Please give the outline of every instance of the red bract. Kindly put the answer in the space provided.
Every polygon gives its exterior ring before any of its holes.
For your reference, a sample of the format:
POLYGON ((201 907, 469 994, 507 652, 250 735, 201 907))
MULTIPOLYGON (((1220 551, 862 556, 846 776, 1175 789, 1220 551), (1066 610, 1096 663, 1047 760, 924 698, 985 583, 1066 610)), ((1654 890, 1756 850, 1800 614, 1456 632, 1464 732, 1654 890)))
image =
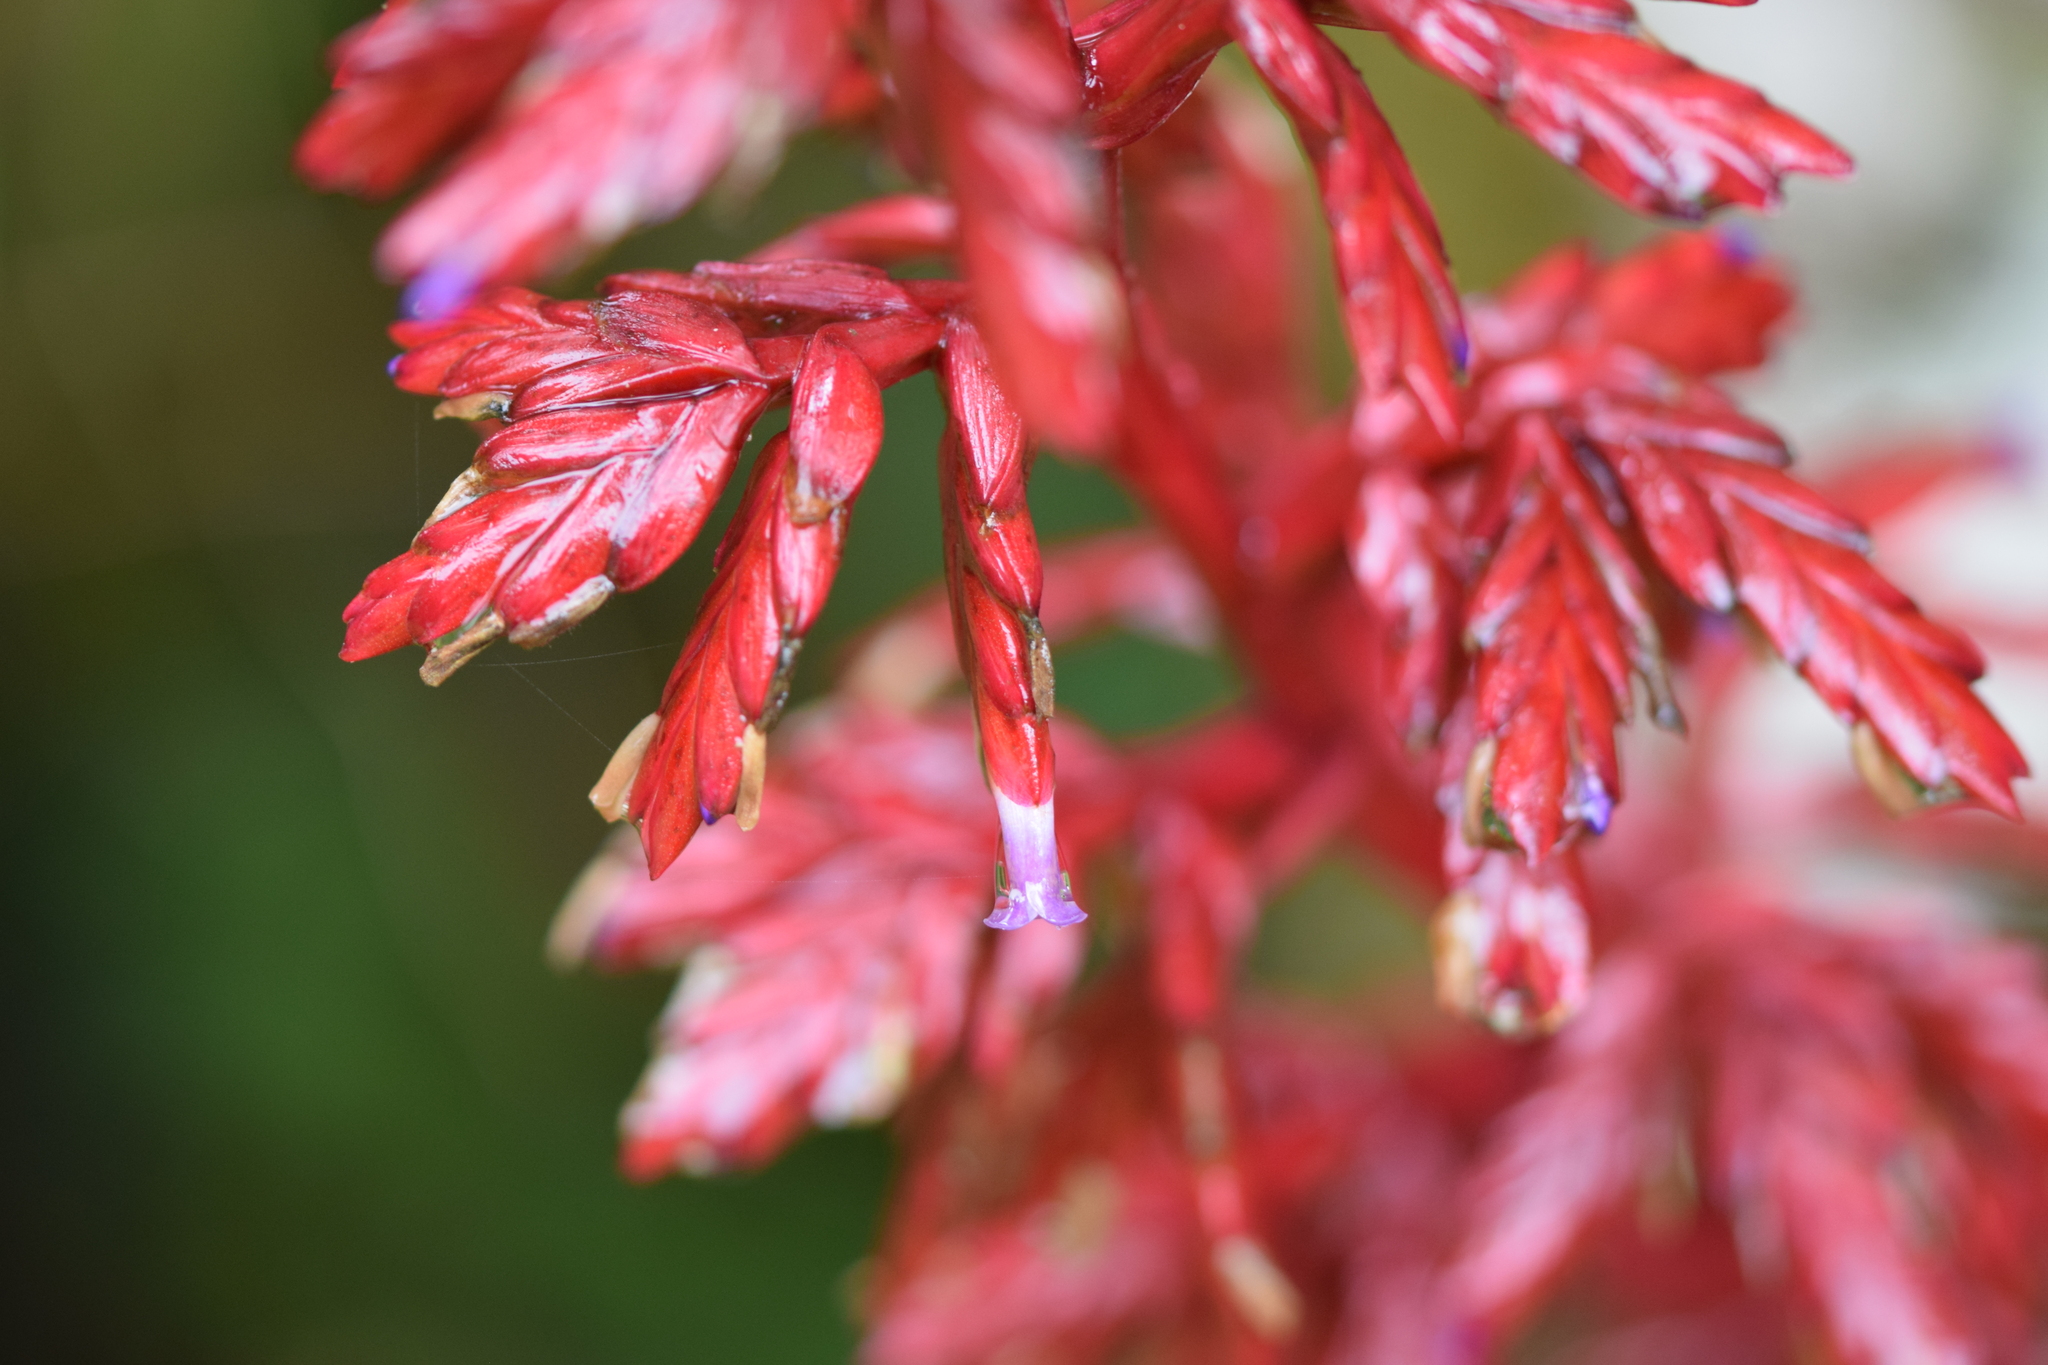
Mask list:
MULTIPOLYGON (((892 383, 926 364, 943 325, 904 288, 863 267, 798 265, 714 268, 689 276, 651 272, 614 279, 596 304, 558 304, 518 289, 493 290, 446 321, 399 324, 394 333, 410 349, 393 367, 401 387, 447 398, 438 412, 492 424, 473 467, 455 482, 409 553, 373 575, 349 610, 348 658, 369 657, 410 641, 433 646, 425 676, 437 683, 501 633, 527 645, 551 639, 600 606, 612 592, 645 586, 688 548, 715 504, 754 422, 794 379, 860 366, 892 383), (769 317, 782 323, 777 335, 761 336, 769 317)), ((858 394, 819 420, 812 459, 834 465, 834 488, 850 479, 847 440, 879 439, 879 406, 858 394)))
POLYGON ((560 269, 637 226, 666 218, 688 207, 722 171, 757 177, 779 156, 782 137, 811 120, 844 60, 853 7, 847 0, 776 0, 679 5, 662 0, 573 0, 556 15, 542 50, 486 137, 452 168, 447 178, 394 224, 380 254, 387 272, 414 280, 415 305, 427 314, 477 281, 523 278, 560 269))
POLYGON ((1701 70, 1642 35, 1628 0, 1590 0, 1526 6, 1475 0, 1344 0, 1364 26, 1385 31, 1415 60, 1447 76, 1495 106, 1506 120, 1547 151, 1635 209, 1693 217, 1722 204, 1776 205, 1785 174, 1842 175, 1850 169, 1849 157, 1825 138, 1741 85, 1701 70))
POLYGON ((1146 1019, 1135 980, 1104 982, 1065 1026, 1047 1033, 1001 1085, 979 1080, 943 1088, 911 1127, 909 1140, 919 1155, 879 1254, 866 1358, 879 1362, 964 1362, 988 1359, 994 1350, 1027 1348, 1054 1360, 1100 1360, 1132 1352, 1195 1361, 1269 1358, 1329 1330, 1325 1304, 1308 1301, 1267 1247, 1268 1228, 1308 1234, 1299 1270, 1327 1272, 1345 1255, 1330 1223, 1390 1231, 1388 1214, 1414 1216, 1412 1196, 1441 1190, 1432 1133, 1417 1132, 1407 1100, 1369 1049, 1298 1020, 1268 1016, 1237 1020, 1223 1037, 1158 1032, 1146 1019), (1397 1191, 1365 1173, 1373 1141, 1408 1183, 1397 1191))
POLYGON ((1436 222, 1384 120, 1354 69, 1330 40, 1313 27, 1291 0, 1236 0, 1231 9, 1231 30, 1280 102, 1315 166, 1330 229, 1347 333, 1360 370, 1360 418, 1370 438, 1381 407, 1397 397, 1408 400, 1445 439, 1455 439, 1459 427, 1452 373, 1462 364, 1465 340, 1436 222))
POLYGON ((1074 126, 1082 104, 1067 36, 1035 0, 926 0, 889 6, 891 22, 911 69, 899 69, 898 80, 910 95, 909 116, 922 133, 959 209, 960 259, 1005 384, 1047 437, 1083 451, 1101 446, 1115 418, 1117 365, 1126 327, 1118 284, 1108 258, 1108 220, 1101 204, 1100 169, 1084 151, 1074 126))
POLYGON ((296 157, 301 173, 318 186, 379 197, 396 192, 450 143, 473 132, 529 58, 539 34, 564 0, 398 0, 336 41, 332 56, 336 94, 304 136, 296 157))
POLYGON ((1627 714, 1631 670, 1645 680, 1660 719, 1672 721, 1661 648, 1638 568, 1615 528, 1634 531, 1655 568, 1697 605, 1720 612, 1739 606, 1857 736, 1859 763, 1891 805, 1969 799, 2016 817, 2010 782, 2026 772, 2020 755, 1968 688, 1983 662, 1969 642, 1928 620, 1867 563, 1864 528, 1783 472, 1784 444, 1703 380, 1716 371, 1757 361, 1764 331, 1790 304, 1777 278, 1711 238, 1674 237, 1603 273, 1572 253, 1539 264, 1494 307, 1474 315, 1478 348, 1469 443, 1491 449, 1496 489, 1472 530, 1489 543, 1498 517, 1509 524, 1471 604, 1467 630, 1480 655, 1480 732, 1500 739, 1489 799, 1519 845, 1540 858, 1572 820, 1603 828, 1617 782, 1609 732, 1627 714))
MULTIPOLYGON (((1848 1364, 2023 1359, 2048 1225, 2035 1171, 2048 1152, 2048 1006, 2032 956, 1942 923, 1840 924, 1815 886, 1986 867, 2037 901, 2048 874, 2040 838, 1968 811, 1877 834, 1879 814, 1956 803, 2014 816, 2022 757, 1971 689, 1984 660, 1871 567, 1867 526, 2002 458, 1980 446, 1896 451, 1819 494, 1791 477, 1785 443, 1716 384, 1765 360, 1791 285, 1729 236, 1671 234, 1610 263, 1565 247, 1491 298, 1457 298, 1430 206, 1333 27, 1376 27, 1632 206, 1678 216, 1776 202, 1786 173, 1845 171, 1836 148, 1751 92, 1656 46, 1623 0, 757 0, 449 0, 393 6, 337 49, 337 93, 300 152, 319 183, 382 194, 450 150, 445 176, 395 222, 382 256, 413 288, 395 379, 479 430, 479 452, 407 552, 372 574, 346 613, 348 659, 420 644, 434 684, 498 638, 539 646, 677 562, 740 479, 704 598, 655 710, 622 742, 590 796, 601 815, 638 826, 599 856, 556 924, 559 961, 683 971, 624 1125, 623 1166, 635 1178, 765 1163, 808 1126, 895 1120, 904 1162, 862 1293, 867 1360, 885 1365, 1014 1360, 1477 1365, 1541 1317, 1564 1357, 1602 1362, 1836 1359, 1848 1364), (828 117, 874 137, 906 188, 820 216, 734 262, 612 276, 589 302, 555 302, 523 286, 693 202, 721 174, 737 200, 795 128, 828 117), (871 472, 889 449, 882 392, 929 369, 946 417, 935 460, 944 580, 858 639, 835 685, 774 740, 871 472), (1055 714, 1054 650, 1114 630, 1232 658, 1238 689, 1209 712, 1113 746, 1055 714), (1441 1016, 1411 1018, 1417 979, 1312 1014, 1256 1001, 1264 970, 1339 971, 1304 932, 1363 933, 1324 902, 1343 862, 1428 923, 1441 1016), (1750 626, 1847 726, 1853 762, 1795 793, 1728 766, 1748 667, 1730 618, 1750 626), (1041 547, 1026 490, 1041 442, 1091 458, 1154 524, 1041 547), (1341 403, 1319 398, 1309 258, 1321 214, 1353 376, 1341 403), (1635 710, 1696 745, 1629 748, 1635 710), (1233 41, 1252 80, 1208 73, 1233 41)), ((2048 655, 2038 622, 1989 619, 1991 644, 2048 655)))
POLYGON ((1357 501, 1347 539, 1351 570, 1361 592, 1376 612, 1386 657, 1381 685, 1388 720, 1405 742, 1427 744, 1443 719, 1460 629, 1461 588, 1455 568, 1458 558, 1452 522, 1438 500, 1431 496, 1419 473, 1404 462, 1390 462, 1367 471, 1357 484, 1357 501))
POLYGON ((1455 830, 1447 869, 1459 888, 1438 908, 1432 928, 1438 999, 1448 1009, 1483 1021, 1510 1038, 1548 1032, 1578 1013, 1586 995, 1589 949, 1583 887, 1573 859, 1569 853, 1532 869, 1514 855, 1472 850, 1455 830))
POLYGON ((944 1093, 912 1139, 926 1151, 884 1237, 872 1302, 874 1322, 863 1356, 881 1365, 964 1365, 1019 1346, 1053 1359, 1098 1359, 1138 1332, 1171 1321, 1192 1297, 1196 1279, 1194 1213, 1170 1137, 1149 1120, 1167 1102, 1161 1079, 1146 1072, 1142 1047, 1087 1047, 1067 1059, 1047 1039, 1019 1065, 1009 1085, 944 1093), (1072 1080, 1059 1075, 1079 1063, 1072 1080))

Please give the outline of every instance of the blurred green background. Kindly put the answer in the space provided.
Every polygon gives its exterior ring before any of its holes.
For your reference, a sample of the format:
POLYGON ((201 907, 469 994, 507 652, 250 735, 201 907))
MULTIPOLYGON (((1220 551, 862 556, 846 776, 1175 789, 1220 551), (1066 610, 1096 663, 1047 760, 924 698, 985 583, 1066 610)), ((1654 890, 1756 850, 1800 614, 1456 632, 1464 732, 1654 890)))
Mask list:
MULTIPOLYGON (((392 296, 367 267, 383 209, 310 195, 288 173, 291 140, 321 99, 325 42, 373 8, 366 0, 0 0, 0 615, 4 636, 9 1104, 9 1359, 47 1361, 467 1362, 824 1361, 843 1358, 853 1338, 837 1287, 872 1232, 888 1170, 878 1132, 814 1136, 767 1174, 632 1189, 612 1173, 613 1114, 636 1076, 667 982, 557 977, 538 950, 552 908, 603 833, 582 798, 611 746, 652 703, 706 575, 702 547, 667 583, 612 606, 547 654, 494 651, 437 693, 417 683, 413 656, 342 666, 338 612, 367 570, 398 552, 468 455, 469 439, 384 380, 392 296)), ((1493 284, 1537 247, 1612 215, 1466 100, 1355 40, 1439 207, 1465 283, 1493 284)), ((892 443, 858 514, 848 563, 811 660, 935 574, 937 526, 928 473, 938 416, 922 381, 891 395, 892 443)), ((751 209, 698 215, 625 244, 607 263, 678 265, 742 251, 814 211, 866 193, 878 173, 855 148, 811 137, 751 209)), ((1061 701, 1115 731, 1148 728, 1228 686, 1222 665, 1192 671, 1130 641, 1107 640, 1062 658, 1061 701)), ((1116 493, 1086 471, 1047 466, 1033 497, 1054 536, 1126 517, 1116 493)), ((1350 894, 1320 873, 1308 900, 1350 894)))

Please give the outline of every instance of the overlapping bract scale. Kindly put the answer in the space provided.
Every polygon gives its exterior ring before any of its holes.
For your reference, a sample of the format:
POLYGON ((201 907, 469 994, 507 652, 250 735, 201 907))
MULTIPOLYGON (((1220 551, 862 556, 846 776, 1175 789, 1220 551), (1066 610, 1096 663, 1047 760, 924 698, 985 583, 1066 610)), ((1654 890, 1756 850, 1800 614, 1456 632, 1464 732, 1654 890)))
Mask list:
POLYGON ((1485 0, 1318 0, 1302 6, 1240 0, 1125 0, 1103 8, 1076 28, 1076 39, 1088 77, 1095 134, 1101 145, 1121 147, 1163 122, 1195 86, 1219 47, 1233 36, 1282 88, 1297 82, 1266 64, 1276 59, 1312 83, 1314 65, 1288 35, 1311 22, 1383 30, 1413 59, 1466 87, 1551 154, 1636 209, 1694 218, 1722 204, 1774 207, 1787 174, 1843 175, 1851 162, 1837 146, 1748 87, 1700 69, 1643 33, 1627 0, 1525 4, 1485 0))
POLYGON ((1254 93, 1224 81, 1206 83, 1168 120, 1120 155, 1125 191, 1138 206, 1130 248, 1132 279, 1158 331, 1171 339, 1184 401, 1198 408, 1227 467, 1257 473, 1285 468, 1315 408, 1312 361, 1303 342, 1311 314, 1310 267, 1295 245, 1315 195, 1280 115, 1254 93))
POLYGON ((1653 696, 1669 707, 1658 637, 1642 576, 1598 502, 1598 494, 1552 427, 1528 418, 1509 436, 1506 481, 1517 489, 1498 543, 1467 602, 1465 635, 1477 654, 1473 723, 1485 738, 1466 777, 1471 811, 1466 820, 1476 840, 1501 833, 1536 860, 1547 856, 1580 828, 1604 833, 1621 790, 1614 729, 1632 714, 1634 677, 1649 679, 1653 696))
POLYGON ((950 257, 959 246, 958 212, 950 200, 927 194, 908 193, 884 196, 841 210, 824 214, 750 254, 751 261, 802 260, 818 259, 890 266, 926 257, 950 257))
POLYGON ((1378 618, 1381 706, 1397 735, 1416 747, 1431 743, 1447 713, 1461 631, 1462 585, 1457 571, 1460 558, 1453 521, 1420 472, 1407 461, 1379 461, 1359 479, 1346 546, 1353 579, 1378 618))
POLYGON ((882 1239, 864 1358, 880 1365, 967 1365, 1005 1349, 1028 1349, 1053 1359, 1094 1359, 1173 1319, 1192 1299, 1198 1274, 1196 1212, 1172 1134, 1159 1120, 1171 1103, 1165 1079, 1149 1065, 1158 1042, 1129 988, 1096 993, 1083 1014, 1046 1036, 1008 1076, 950 1084, 922 1115, 908 1139, 919 1157, 882 1239))
POLYGON ((846 511, 844 499, 807 518, 791 438, 778 434, 758 457, 742 503, 720 547, 718 570, 663 693, 656 724, 613 811, 636 821, 645 843, 650 870, 657 877, 677 857, 701 824, 734 813, 741 829, 751 829, 758 817, 767 760, 766 737, 784 708, 798 652, 836 573, 844 538, 846 511))
POLYGON ((1178 1043, 1141 1012, 1141 984, 1130 975, 1101 983, 1059 1027, 1046 1032, 1011 1077, 946 1085, 911 1127, 909 1173, 876 1261, 864 1359, 896 1365, 964 1365, 1007 1347, 1061 1362, 1153 1358, 1200 1362, 1315 1359, 1342 1342, 1342 1359, 1390 1365, 1445 1339, 1432 1274, 1449 1228, 1456 1171, 1448 1134, 1374 1050, 1348 1034, 1285 1013, 1235 1012, 1214 1042, 1178 1043), (1263 1247, 1271 1234, 1289 1239, 1284 1269, 1263 1247))
POLYGON ((372 574, 345 615, 350 627, 344 658, 364 658, 412 641, 433 647, 426 676, 437 682, 501 633, 525 644, 545 642, 596 609, 615 589, 644 586, 688 547, 712 509, 753 423, 768 406, 773 386, 732 320, 689 299, 649 290, 615 290, 598 304, 559 304, 510 288, 492 292, 446 324, 402 324, 398 339, 411 347, 395 368, 403 387, 448 397, 446 410, 493 425, 472 466, 456 481, 408 554, 372 574))
MULTIPOLYGON (((1189 1212, 1171 1160, 1143 1150, 1077 1165, 1048 1197, 974 1227, 954 1232, 930 1249, 930 1267, 885 1301, 860 1357, 873 1365, 969 1365, 1005 1348, 1034 1347, 1047 1359, 1095 1360, 1137 1332, 1172 1317, 1188 1297, 1191 1276, 1184 1228, 1189 1212)), ((1199 1361, 1215 1356, 1179 1354, 1176 1359, 1199 1361)), ((1200 1352, 1199 1343, 1188 1339, 1182 1349, 1200 1352)))
POLYGON ((1505 1038, 1529 1038, 1551 1032, 1577 1015, 1585 1001, 1591 958, 1584 883, 1575 856, 1569 852, 1532 868, 1516 854, 1472 848, 1454 826, 1445 871, 1456 888, 1437 910, 1431 927, 1438 1002, 1448 1011, 1481 1021, 1505 1038))

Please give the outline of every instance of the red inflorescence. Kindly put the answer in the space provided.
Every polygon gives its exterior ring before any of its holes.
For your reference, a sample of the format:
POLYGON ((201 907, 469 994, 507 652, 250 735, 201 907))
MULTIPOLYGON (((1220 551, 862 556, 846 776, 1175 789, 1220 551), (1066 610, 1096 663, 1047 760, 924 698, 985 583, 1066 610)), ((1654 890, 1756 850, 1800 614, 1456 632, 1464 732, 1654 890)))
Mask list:
MULTIPOLYGON (((1755 796, 1728 764, 1747 630, 1839 716, 1862 784, 1800 805, 1805 857, 1987 866, 2036 893, 2048 877, 2039 837, 1972 815, 1878 833, 1870 813, 1952 805, 2017 817, 2023 758, 1972 689, 1984 658, 1871 566, 1869 526, 2002 462, 1982 444, 1902 446, 1820 492, 1789 475, 1787 446, 1716 383, 1760 363, 1794 296, 1775 266, 1713 231, 1669 234, 1613 262, 1563 248, 1491 298, 1458 298, 1430 208, 1334 28, 1374 28, 1630 206, 1675 217, 1777 202, 1785 174, 1846 172, 1834 146, 1760 96, 1658 47, 1623 0, 1079 0, 398 0, 336 46, 336 95, 301 144, 301 169, 321 186, 385 195, 447 155, 441 177, 393 223, 381 261, 411 289, 393 376, 480 432, 479 452, 405 553, 371 575, 347 611, 346 659, 419 644, 436 685, 497 638, 537 647, 676 563, 738 480, 710 585, 656 710, 621 743, 590 798, 622 831, 571 894, 552 941, 559 961, 682 973, 624 1127, 624 1167, 638 1178, 767 1162, 807 1127, 897 1118, 904 1166, 861 1296, 866 1359, 885 1365, 991 1361, 1474 1362, 1502 1357, 1539 1316, 1585 1360, 2003 1361, 2032 1350, 2048 1231, 2048 1004, 2034 959, 1902 896, 1845 925, 1776 850, 1753 847, 1755 796), (1343 850, 1440 901, 1431 925, 1439 1001, 1486 1026, 1384 1026, 1247 999, 1242 970, 1264 907, 1316 860, 1343 850), (735 262, 613 276, 590 302, 556 302, 524 287, 725 185, 759 182, 792 131, 823 120, 870 132, 920 188, 835 211, 735 262), (790 710, 791 687, 883 444, 883 390, 928 370, 947 415, 936 456, 945 581, 862 638, 826 699, 790 710), (1055 713, 1054 647, 1111 628, 1234 656, 1241 698, 1178 728, 1113 745, 1055 713), (1026 493, 1039 440, 1101 464, 1157 526, 1040 547, 1026 493), (1317 320, 1299 250, 1320 211, 1355 375, 1346 403, 1321 403, 1307 363, 1317 320), (1636 710, 1699 738, 1682 759, 1622 770, 1636 710), (1271 105, 1211 64, 1233 42, 1271 105), (762 419, 786 406, 789 424, 747 454, 762 419), (951 266, 948 279, 890 275, 914 261, 951 266)), ((2040 651, 2038 625, 1991 621, 1993 642, 2040 651)))

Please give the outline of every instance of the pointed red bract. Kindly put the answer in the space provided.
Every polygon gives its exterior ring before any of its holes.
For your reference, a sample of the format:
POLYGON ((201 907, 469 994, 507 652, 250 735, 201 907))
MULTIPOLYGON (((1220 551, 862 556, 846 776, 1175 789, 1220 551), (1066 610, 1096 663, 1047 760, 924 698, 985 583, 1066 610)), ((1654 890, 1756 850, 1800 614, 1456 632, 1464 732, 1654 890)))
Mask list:
POLYGON ((958 212, 949 201, 928 195, 904 194, 885 197, 822 216, 750 254, 751 261, 820 259, 854 261, 883 266, 929 257, 953 255, 958 249, 958 212))
POLYGON ((1670 983, 1663 963, 1635 955, 1614 957, 1599 969, 1590 1009, 1559 1043, 1543 1085, 1503 1116, 1469 1181, 1468 1216, 1444 1278, 1454 1312, 1495 1330, 1525 1314, 1566 1269, 1602 1217, 1637 1188, 1650 1144, 1659 1134, 1652 1104, 1663 1056, 1670 983))
POLYGON ((1429 742, 1445 717, 1460 626, 1461 593, 1456 573, 1455 536, 1449 518, 1416 472, 1397 463, 1369 470, 1359 485, 1347 546, 1353 577, 1377 615, 1387 663, 1380 687, 1388 719, 1402 739, 1415 745, 1429 742))
POLYGON ((786 435, 775 437, 757 458, 747 491, 719 549, 718 570, 663 693, 657 726, 634 775, 625 813, 640 827, 652 876, 665 871, 700 825, 736 812, 741 828, 751 828, 758 816, 767 761, 766 740, 786 702, 797 655, 836 574, 845 535, 847 504, 805 500, 791 441, 786 435))
POLYGON ((1702 70, 1641 34, 1627 0, 1528 7, 1486 0, 1345 0, 1365 26, 1386 31, 1409 56, 1459 83, 1494 106, 1504 119, 1552 155, 1634 208, 1692 218, 1722 204, 1774 207, 1786 174, 1844 175, 1852 163, 1836 145, 1745 86, 1702 70))
POLYGON ((1232 0, 1230 29, 1289 117, 1316 170, 1331 234, 1343 317, 1360 376, 1360 438, 1377 439, 1417 415, 1448 442, 1456 439, 1460 428, 1454 380, 1464 358, 1463 326, 1437 226, 1393 135, 1358 75, 1336 46, 1310 24, 1291 0, 1232 0), (1412 412, 1386 412, 1392 402, 1412 406, 1412 412))
POLYGON ((872 1365, 972 1365, 1005 1348, 1033 1347, 1055 1359, 1095 1359, 1139 1325, 1171 1316, 1190 1290, 1186 1196, 1170 1157, 1143 1150, 1074 1165, 1049 1195, 996 1219, 937 1240, 928 1253, 929 1268, 884 1300, 861 1357, 872 1365))
POLYGON ((1466 776, 1470 838, 1497 841, 1500 834, 1537 862, 1581 829, 1603 833, 1622 792, 1614 729, 1631 717, 1634 677, 1645 678, 1654 701, 1669 707, 1660 646, 1640 573, 1599 506, 1596 493, 1551 428, 1533 419, 1520 424, 1510 438, 1508 481, 1523 480, 1502 535, 1467 604, 1465 635, 1476 656, 1474 722, 1480 741, 1466 776))
POLYGON ((1232 968, 1256 919, 1256 894, 1244 850, 1197 810, 1183 803, 1162 801, 1141 813, 1135 832, 1141 874, 1147 885, 1152 989, 1162 1016, 1184 1029, 1213 1027, 1222 1015, 1230 993, 1232 968))
POLYGON ((1446 869, 1456 889, 1437 910, 1431 932, 1438 1000, 1447 1010, 1482 1021, 1503 1037, 1527 1038, 1555 1031, 1579 1013, 1585 1002, 1590 952, 1584 887, 1574 857, 1567 853, 1533 869, 1515 855, 1458 848, 1446 869))
POLYGON ((1315 402, 1310 359, 1303 345, 1313 301, 1296 241, 1314 194, 1286 138, 1285 124, 1262 99, 1232 85, 1211 82, 1154 133, 1122 152, 1124 190, 1144 211, 1133 226, 1130 267, 1159 330, 1172 338, 1185 389, 1216 437, 1222 459, 1233 469, 1269 470, 1286 461, 1308 425, 1315 402))
POLYGON ((401 326, 398 339, 412 347, 395 368, 402 386, 448 397, 444 410, 495 426, 406 555, 374 573, 344 615, 350 626, 344 658, 364 658, 412 641, 434 647, 425 670, 437 682, 501 633, 522 644, 543 644, 595 610, 614 590, 642 587, 686 550, 714 506, 749 431, 772 397, 772 384, 735 324, 717 312, 671 294, 615 290, 597 304, 556 304, 515 289, 491 293, 446 324, 401 326))
POLYGON ((1103 6, 1077 23, 1072 31, 1088 94, 1090 139, 1097 147, 1118 148, 1141 140, 1164 123, 1195 90, 1215 53, 1230 39, 1223 23, 1227 0, 1124 0, 1103 6))

